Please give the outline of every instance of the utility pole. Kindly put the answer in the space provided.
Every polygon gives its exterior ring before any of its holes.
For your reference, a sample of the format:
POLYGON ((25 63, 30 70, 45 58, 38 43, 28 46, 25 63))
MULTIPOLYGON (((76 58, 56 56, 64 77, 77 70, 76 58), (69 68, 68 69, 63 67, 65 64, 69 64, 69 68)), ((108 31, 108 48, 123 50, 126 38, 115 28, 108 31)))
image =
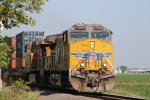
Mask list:
MULTIPOLYGON (((3 43, 3 39, 1 35, 1 32, 4 28, 2 21, 0 21, 0 45, 4 44, 3 43)), ((1 65, 0 67, 0 92, 2 89, 2 82, 1 73, 2 75, 1 70, 1 65)))

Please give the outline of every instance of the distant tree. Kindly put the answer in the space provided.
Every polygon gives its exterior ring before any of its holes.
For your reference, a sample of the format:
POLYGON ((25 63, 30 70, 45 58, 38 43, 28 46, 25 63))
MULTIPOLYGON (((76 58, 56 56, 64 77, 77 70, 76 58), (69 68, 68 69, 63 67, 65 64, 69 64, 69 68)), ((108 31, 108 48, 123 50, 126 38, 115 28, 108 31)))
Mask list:
POLYGON ((123 65, 121 67, 120 65, 121 72, 124 73, 127 71, 127 66, 123 65))
POLYGON ((8 29, 14 27, 18 27, 22 24, 29 25, 35 25, 36 21, 32 16, 31 18, 31 13, 40 13, 42 10, 42 5, 43 5, 49 0, 0 0, 0 21, 2 21, 2 24, 3 22, 5 28, 8 29))

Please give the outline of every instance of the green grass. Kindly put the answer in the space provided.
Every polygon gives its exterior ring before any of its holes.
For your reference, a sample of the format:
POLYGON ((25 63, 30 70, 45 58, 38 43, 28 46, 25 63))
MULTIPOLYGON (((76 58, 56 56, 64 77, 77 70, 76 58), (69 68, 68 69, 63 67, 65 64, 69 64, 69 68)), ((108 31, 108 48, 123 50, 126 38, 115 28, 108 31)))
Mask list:
POLYGON ((110 93, 122 95, 136 97, 140 97, 150 99, 150 74, 117 74, 116 79, 116 85, 114 89, 110 91, 110 93))
POLYGON ((39 94, 38 92, 33 92, 35 93, 32 92, 29 86, 26 85, 28 84, 21 79, 20 79, 16 81, 15 81, 12 86, 7 87, 3 87, 2 90, 1 92, 0 90, 0 100, 38 100, 39 94))
POLYGON ((30 92, 32 91, 21 93, 17 93, 13 91, 8 87, 4 87, 2 90, 1 92, 0 90, 0 100, 38 100, 39 94, 38 92, 34 93, 30 92))

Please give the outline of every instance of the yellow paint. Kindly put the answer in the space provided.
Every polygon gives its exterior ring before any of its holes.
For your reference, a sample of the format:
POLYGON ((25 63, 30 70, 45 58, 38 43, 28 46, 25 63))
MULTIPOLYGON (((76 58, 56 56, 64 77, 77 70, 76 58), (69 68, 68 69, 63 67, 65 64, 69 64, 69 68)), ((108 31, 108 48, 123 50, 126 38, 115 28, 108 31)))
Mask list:
POLYGON ((74 52, 88 52, 103 53, 112 53, 110 56, 111 57, 105 58, 103 58, 102 61, 101 60, 93 62, 89 62, 85 63, 86 65, 85 70, 96 70, 100 69, 102 65, 101 66, 101 62, 105 62, 106 62, 108 66, 107 69, 108 70, 112 70, 113 62, 113 51, 113 47, 111 42, 107 42, 103 40, 93 39, 85 39, 87 40, 83 40, 78 42, 76 41, 75 43, 71 43, 70 46, 70 58, 69 62, 70 60, 69 65, 71 70, 76 70, 80 69, 80 65, 82 61, 83 60, 79 58, 75 58, 72 54, 74 52), (91 44, 92 46, 94 42, 94 49, 93 46, 91 48, 91 44))

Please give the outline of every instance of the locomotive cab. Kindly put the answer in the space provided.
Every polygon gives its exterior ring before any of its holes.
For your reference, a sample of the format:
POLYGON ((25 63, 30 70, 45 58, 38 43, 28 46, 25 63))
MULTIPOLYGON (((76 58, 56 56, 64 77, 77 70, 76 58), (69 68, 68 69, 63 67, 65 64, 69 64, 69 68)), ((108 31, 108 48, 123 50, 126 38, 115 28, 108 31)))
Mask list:
MULTIPOLYGON (((111 50, 113 49, 111 41, 112 39, 112 32, 105 29, 105 30, 99 26, 95 27, 97 26, 92 27, 93 29, 92 31, 91 27, 79 26, 78 25, 78 29, 77 26, 76 26, 74 30, 70 30, 72 31, 68 34, 69 39, 70 51, 71 54, 69 54, 74 56, 82 62, 79 66, 83 68, 83 64, 85 66, 84 62, 87 60, 92 60, 93 57, 93 62, 97 61, 95 60, 100 60, 106 56, 107 56, 111 55, 113 51, 111 50), (94 56, 89 58, 90 54, 92 56, 94 56)), ((104 63, 100 66, 106 68, 107 64, 105 63, 104 63)), ((111 61, 112 63, 114 62, 112 61, 111 61)), ((71 58, 70 60, 72 60, 71 58)))

